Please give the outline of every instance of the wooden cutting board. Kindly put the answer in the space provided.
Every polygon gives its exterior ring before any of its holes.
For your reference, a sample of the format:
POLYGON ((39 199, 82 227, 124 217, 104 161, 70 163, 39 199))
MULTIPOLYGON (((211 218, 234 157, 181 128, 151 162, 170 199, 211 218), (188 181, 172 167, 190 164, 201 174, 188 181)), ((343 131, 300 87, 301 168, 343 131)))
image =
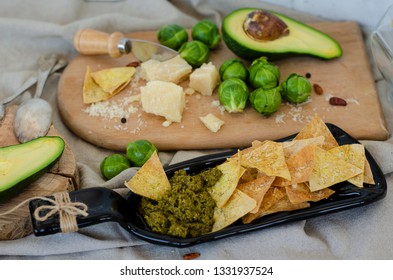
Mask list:
MULTIPOLYGON (((72 191, 78 188, 78 175, 74 156, 70 147, 66 144, 65 149, 62 155, 55 165, 45 174, 25 188, 23 191, 9 200, 0 204, 0 214, 8 211, 29 198, 40 196, 48 196, 57 192, 68 191, 72 191)), ((32 233, 32 226, 30 218, 30 213, 28 207, 28 203, 24 205, 11 213, 4 216, 0 216, 0 240, 8 240, 21 238, 32 233)), ((17 106, 11 106, 6 109, 6 117, 0 123, 0 147, 19 143, 14 134, 13 129, 13 119, 17 106)), ((48 135, 56 135, 61 137, 53 126, 49 130, 48 135)))
MULTIPOLYGON (((325 90, 321 96, 313 92, 310 102, 297 106, 284 103, 278 112, 267 119, 250 108, 241 113, 221 113, 218 107, 212 105, 212 101, 217 100, 217 93, 210 97, 194 94, 186 97, 187 103, 181 123, 174 123, 168 127, 163 127, 164 118, 144 113, 137 102, 122 105, 131 96, 139 93, 139 88, 144 82, 132 83, 123 91, 108 101, 111 108, 117 108, 114 112, 120 112, 125 108, 133 108, 137 110, 128 117, 126 123, 121 123, 121 116, 112 118, 97 116, 91 116, 85 111, 90 107, 82 103, 82 88, 87 65, 92 71, 117 66, 124 66, 135 60, 131 54, 115 59, 105 55, 99 56, 78 56, 66 68, 59 83, 58 94, 58 106, 64 122, 78 136, 98 146, 123 152, 128 142, 138 139, 149 139, 161 150, 227 148, 248 146, 254 139, 276 139, 298 132, 310 118, 317 114, 326 122, 334 123, 358 139, 385 140, 388 136, 374 81, 360 28, 356 22, 318 22, 311 25, 329 34, 341 44, 344 53, 341 58, 328 61, 306 56, 288 58, 274 62, 280 67, 282 80, 292 72, 304 75, 311 74, 310 82, 319 84, 325 90), (201 122, 198 118, 211 112, 225 122, 220 131, 212 134, 201 122), (331 95, 347 99, 348 105, 344 107, 330 105, 328 100, 331 95)), ((222 42, 219 48, 211 53, 210 59, 218 68, 224 60, 236 57, 222 42)), ((156 32, 128 33, 129 37, 156 41, 156 32)), ((189 86, 186 80, 182 85, 185 89, 189 86)))

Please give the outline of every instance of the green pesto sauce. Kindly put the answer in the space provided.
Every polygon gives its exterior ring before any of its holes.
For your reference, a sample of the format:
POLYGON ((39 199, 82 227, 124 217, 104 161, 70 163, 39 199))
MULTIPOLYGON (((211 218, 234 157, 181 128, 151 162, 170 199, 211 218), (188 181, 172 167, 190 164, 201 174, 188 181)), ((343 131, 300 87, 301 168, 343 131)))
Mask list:
POLYGON ((216 204, 208 191, 218 180, 223 173, 217 168, 212 168, 195 175, 189 175, 183 170, 176 171, 174 175, 170 180, 172 188, 161 200, 156 201, 143 197, 138 208, 144 219, 152 231, 181 238, 194 237, 210 232, 214 223, 213 218, 214 209, 216 204))

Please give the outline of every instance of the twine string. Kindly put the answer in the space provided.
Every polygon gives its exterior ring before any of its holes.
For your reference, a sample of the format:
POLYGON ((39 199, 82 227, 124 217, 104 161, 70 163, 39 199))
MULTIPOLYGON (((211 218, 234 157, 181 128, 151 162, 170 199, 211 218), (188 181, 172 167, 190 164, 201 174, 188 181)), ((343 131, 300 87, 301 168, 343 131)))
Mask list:
POLYGON ((77 216, 81 216, 85 217, 88 216, 88 208, 86 204, 79 202, 71 202, 68 192, 60 192, 54 194, 54 199, 46 197, 33 197, 26 200, 17 205, 13 208, 6 212, 0 214, 0 216, 4 216, 9 214, 20 208, 25 204, 33 200, 38 199, 44 200, 50 202, 52 205, 42 205, 36 208, 33 214, 34 218, 38 221, 42 222, 47 220, 53 216, 57 214, 59 215, 60 231, 64 233, 69 232, 73 232, 78 231, 79 228, 76 220, 77 216))
POLYGON ((68 192, 54 193, 54 199, 45 198, 45 200, 52 203, 52 205, 44 205, 37 207, 33 214, 35 219, 38 221, 45 221, 54 215, 59 214, 60 228, 62 232, 74 232, 78 230, 78 226, 75 218, 79 215, 85 217, 88 215, 87 209, 88 209, 87 205, 83 203, 79 202, 71 202, 68 192), (43 210, 50 210, 43 214, 42 216, 43 210))

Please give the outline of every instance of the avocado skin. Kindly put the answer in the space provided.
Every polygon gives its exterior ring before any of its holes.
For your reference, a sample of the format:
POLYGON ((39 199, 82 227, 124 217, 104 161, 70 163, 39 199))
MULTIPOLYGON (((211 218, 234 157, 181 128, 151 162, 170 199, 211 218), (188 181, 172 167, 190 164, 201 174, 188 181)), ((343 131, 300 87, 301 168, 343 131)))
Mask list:
POLYGON ((274 53, 270 52, 258 51, 251 49, 244 45, 236 41, 230 36, 229 36, 224 28, 222 30, 222 36, 225 43, 230 50, 238 56, 248 61, 251 61, 261 57, 264 56, 268 57, 271 61, 297 55, 301 55, 298 53, 291 52, 281 53, 274 53))
MULTIPOLYGON (((57 138, 62 146, 61 151, 58 155, 54 160, 49 162, 45 165, 37 172, 33 174, 21 181, 15 185, 5 190, 1 191, 0 192, 0 203, 6 202, 8 200, 15 196, 21 192, 30 184, 38 179, 42 176, 52 167, 53 167, 62 155, 64 150, 65 144, 64 140, 60 137, 56 136, 46 136, 38 138, 37 138, 22 144, 25 145, 29 143, 29 142, 36 141, 41 138, 57 138)), ((19 145, 23 145, 21 144, 12 145, 12 146, 16 147, 19 145)), ((3 148, 5 147, 1 147, 0 149, 3 148)), ((6 146, 9 147, 11 146, 6 146)))
POLYGON ((47 170, 48 170, 53 166, 55 162, 54 163, 47 167, 32 175, 19 183, 8 189, 1 192, 0 193, 0 203, 5 202, 15 196, 22 192, 24 189, 26 187, 33 182, 45 174, 47 170))
POLYGON ((251 61, 260 57, 265 56, 269 58, 269 60, 276 60, 289 57, 300 56, 309 56, 317 58, 324 60, 329 60, 334 58, 338 58, 342 56, 342 49, 339 43, 332 38, 326 34, 312 27, 288 17, 272 11, 266 11, 280 17, 284 22, 291 21, 308 28, 309 29, 314 31, 312 32, 318 33, 334 44, 335 44, 337 50, 334 55, 326 56, 309 52, 308 51, 299 49, 287 51, 282 51, 278 50, 273 52, 264 50, 263 45, 269 43, 261 43, 261 48, 257 50, 247 47, 247 43, 239 40, 235 40, 227 31, 230 27, 226 25, 226 21, 228 17, 238 12, 260 10, 257 8, 242 8, 232 12, 226 16, 223 20, 222 29, 221 29, 223 40, 229 49, 238 56, 246 60, 251 61))

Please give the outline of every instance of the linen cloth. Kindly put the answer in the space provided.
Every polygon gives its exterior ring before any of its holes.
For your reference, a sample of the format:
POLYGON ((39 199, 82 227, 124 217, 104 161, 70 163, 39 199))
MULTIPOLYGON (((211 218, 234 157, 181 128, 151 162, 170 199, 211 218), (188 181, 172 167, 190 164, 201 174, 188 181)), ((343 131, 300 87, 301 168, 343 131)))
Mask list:
MULTIPOLYGON (((181 259, 184 254, 191 252, 200 252, 200 259, 393 259, 393 196, 389 190, 393 185, 391 173, 393 169, 393 141, 390 137, 387 141, 361 141, 375 158, 386 176, 388 191, 386 198, 373 204, 358 208, 270 228, 181 249, 151 244, 136 238, 115 223, 105 223, 82 229, 78 233, 59 234, 43 237, 28 236, 21 239, 9 241, 0 241, 0 259, 181 259)), ((258 1, 192 0, 130 0, 107 2, 90 2, 79 0, 38 0, 34 1, 22 0, 1 0, 0 8, 0 100, 12 94, 28 76, 36 71, 38 57, 43 53, 62 53, 69 61, 77 54, 72 45, 73 33, 82 28, 94 28, 109 32, 128 32, 157 30, 163 23, 177 23, 189 28, 201 18, 210 18, 219 25, 223 16, 236 8, 245 7, 257 7, 275 10, 305 22, 320 19, 309 15, 258 1)), ((126 190, 122 184, 137 171, 132 167, 105 183, 100 174, 99 165, 103 158, 113 152, 108 150, 96 147, 75 136, 62 122, 56 108, 56 90, 60 74, 53 74, 46 85, 43 97, 51 103, 55 111, 54 125, 71 147, 75 155, 82 188, 101 186, 115 189, 121 192, 126 190)), ((393 102, 387 97, 390 91, 376 69, 374 69, 378 90, 388 126, 389 132, 393 131, 393 102)), ((169 164, 216 151, 191 151, 161 152, 160 157, 163 164, 169 164)), ((28 92, 14 103, 18 103, 30 96, 28 92)), ((369 30, 364 27, 366 41, 369 30)))

